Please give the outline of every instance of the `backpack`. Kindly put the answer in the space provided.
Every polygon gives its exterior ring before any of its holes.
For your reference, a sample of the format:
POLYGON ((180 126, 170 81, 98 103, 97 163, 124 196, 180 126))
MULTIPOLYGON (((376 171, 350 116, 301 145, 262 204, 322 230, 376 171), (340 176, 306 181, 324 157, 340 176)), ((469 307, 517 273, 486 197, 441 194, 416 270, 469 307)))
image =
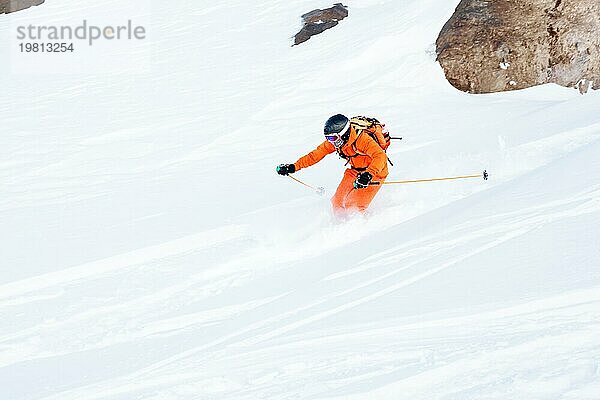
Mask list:
POLYGON ((375 118, 366 117, 362 116, 358 116, 350 119, 351 124, 354 128, 358 137, 362 132, 366 132, 385 152, 388 148, 390 146, 391 140, 389 133, 384 129, 385 125, 381 123, 375 118))

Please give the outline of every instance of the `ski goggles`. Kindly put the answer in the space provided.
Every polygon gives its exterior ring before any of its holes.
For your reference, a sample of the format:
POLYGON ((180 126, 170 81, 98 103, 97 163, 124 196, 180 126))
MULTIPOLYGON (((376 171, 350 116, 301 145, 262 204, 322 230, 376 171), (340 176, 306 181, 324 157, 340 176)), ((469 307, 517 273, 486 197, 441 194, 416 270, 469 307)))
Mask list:
POLYGON ((326 140, 333 143, 340 142, 341 138, 346 132, 349 128, 350 127, 350 123, 348 120, 348 122, 344 127, 344 128, 337 133, 328 132, 324 132, 326 140))

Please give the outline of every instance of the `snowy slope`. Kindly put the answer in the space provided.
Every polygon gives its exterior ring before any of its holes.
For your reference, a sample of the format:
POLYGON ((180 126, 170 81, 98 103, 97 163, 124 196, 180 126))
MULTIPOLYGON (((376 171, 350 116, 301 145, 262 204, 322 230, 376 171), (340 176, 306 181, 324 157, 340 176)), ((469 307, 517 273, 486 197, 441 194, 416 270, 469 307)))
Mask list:
MULTIPOLYGON (((331 4, 315 1, 185 1, 170 10, 158 3, 100 0, 89 6, 66 0, 2 17, 0 55, 12 59, 0 67, 3 95, 0 99, 0 267, 0 394, 2 399, 441 399, 600 399, 600 113, 600 96, 552 86, 505 94, 470 96, 448 86, 434 57, 434 39, 458 1, 349 1, 350 19, 299 47, 289 47, 301 13, 331 4), (324 119, 334 113, 378 115, 402 140, 389 151, 394 164, 390 178, 422 178, 489 171, 492 179, 384 187, 368 215, 337 224, 329 215, 328 200, 273 172, 276 163, 291 162, 319 143, 324 119), (24 61, 10 49, 14 26, 35 21, 123 20, 122 16, 147 23, 149 37, 136 52, 113 54, 106 48, 85 54, 90 65, 100 62, 110 70, 80 69, 77 73, 37 74, 14 67, 24 61)), ((297 176, 333 192, 344 168, 334 156, 297 176)))

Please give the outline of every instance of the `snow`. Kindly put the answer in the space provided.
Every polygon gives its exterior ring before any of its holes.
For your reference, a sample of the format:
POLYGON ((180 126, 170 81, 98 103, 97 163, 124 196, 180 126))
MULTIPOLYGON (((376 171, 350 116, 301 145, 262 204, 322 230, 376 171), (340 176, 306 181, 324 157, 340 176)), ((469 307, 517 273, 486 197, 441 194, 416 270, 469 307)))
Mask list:
MULTIPOLYGON (((433 52, 436 36, 458 1, 348 1, 350 16, 343 23, 295 48, 290 41, 306 11, 331 5, 319 1, 239 0, 185 2, 170 9, 159 3, 100 0, 87 7, 73 0, 63 0, 2 17, 0 56, 11 61, 0 66, 3 94, 0 103, 0 262, 0 394, 3 399, 310 399, 600 399, 600 113, 600 92, 586 94, 552 85, 493 95, 467 95, 447 84, 433 52), (378 116, 401 141, 391 145, 391 179, 416 179, 490 172, 490 179, 387 186, 381 190, 368 215, 339 223, 330 216, 328 199, 274 172, 277 163, 292 162, 322 141, 322 125, 331 113, 378 116), (128 19, 147 27, 147 40, 113 47, 101 42, 65 58, 17 55, 13 27, 30 23, 78 24, 84 17, 99 24, 119 24, 128 19)), ((332 194, 341 176, 344 163, 332 156, 295 176, 332 194)))

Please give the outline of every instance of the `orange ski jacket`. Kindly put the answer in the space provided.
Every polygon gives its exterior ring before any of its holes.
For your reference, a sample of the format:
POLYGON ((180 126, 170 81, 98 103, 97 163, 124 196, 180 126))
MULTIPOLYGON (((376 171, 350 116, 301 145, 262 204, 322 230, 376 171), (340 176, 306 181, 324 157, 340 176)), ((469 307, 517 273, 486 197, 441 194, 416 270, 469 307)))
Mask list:
POLYGON ((296 171, 309 167, 317 163, 329 154, 337 152, 340 157, 346 159, 350 165, 352 169, 359 171, 367 171, 375 178, 385 178, 388 174, 388 169, 387 165, 388 159, 386 153, 377 142, 366 133, 357 134, 353 126, 351 127, 349 139, 339 150, 330 141, 325 141, 312 151, 306 155, 302 157, 294 164, 296 171))

